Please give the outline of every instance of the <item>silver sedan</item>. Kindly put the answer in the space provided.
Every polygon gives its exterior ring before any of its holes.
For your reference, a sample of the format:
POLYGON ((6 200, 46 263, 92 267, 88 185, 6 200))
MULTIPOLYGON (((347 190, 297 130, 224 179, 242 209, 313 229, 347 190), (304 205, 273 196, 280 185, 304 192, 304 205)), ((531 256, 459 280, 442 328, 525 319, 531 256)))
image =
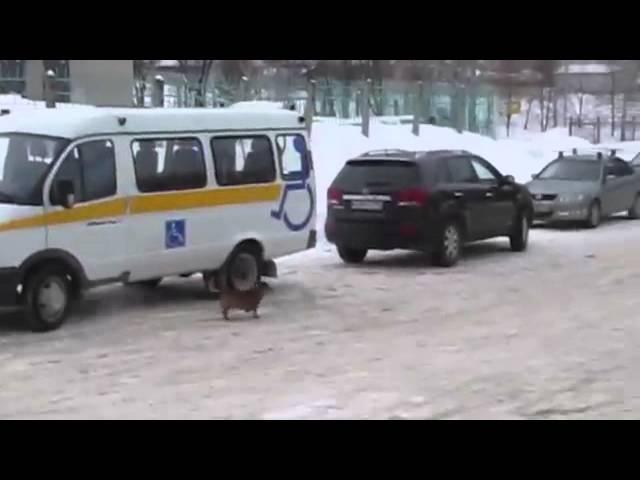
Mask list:
POLYGON ((631 218, 640 218, 640 172, 631 167, 628 163, 615 156, 606 157, 599 154, 561 156, 551 162, 527 184, 534 201, 534 220, 540 222, 579 221, 592 228, 597 227, 603 218, 626 211, 631 218))

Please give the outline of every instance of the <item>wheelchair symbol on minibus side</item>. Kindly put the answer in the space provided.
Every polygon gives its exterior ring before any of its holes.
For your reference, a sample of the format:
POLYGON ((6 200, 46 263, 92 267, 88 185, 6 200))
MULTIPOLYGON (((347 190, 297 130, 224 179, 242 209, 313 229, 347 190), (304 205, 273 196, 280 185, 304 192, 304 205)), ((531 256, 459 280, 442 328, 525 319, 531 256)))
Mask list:
POLYGON ((171 249, 183 247, 186 245, 186 224, 184 219, 179 220, 170 220, 165 222, 165 245, 166 249, 171 249))
MULTIPOLYGON (((285 182, 278 209, 270 212, 272 218, 283 221, 286 227, 291 231, 299 231, 305 229, 311 220, 315 207, 315 202, 313 190, 309 182, 310 174, 310 167, 306 159, 303 162, 303 167, 299 177, 295 181, 285 182), (288 215, 286 211, 286 203, 289 192, 297 191, 306 190, 309 198, 309 209, 304 219, 298 223, 293 222, 288 215)), ((301 137, 296 137, 293 143, 295 150, 304 158, 306 151, 306 146, 301 137), (300 138, 303 141, 296 141, 300 138)))
POLYGON ((287 228, 292 231, 300 231, 307 227, 312 217, 315 206, 315 201, 313 192, 311 187, 307 180, 304 180, 299 182, 285 183, 278 210, 272 210, 271 213, 272 218, 280 220, 281 218, 287 228), (301 222, 297 223, 291 221, 286 211, 286 202, 289 191, 299 191, 302 190, 306 190, 309 198, 309 209, 305 218, 301 222))

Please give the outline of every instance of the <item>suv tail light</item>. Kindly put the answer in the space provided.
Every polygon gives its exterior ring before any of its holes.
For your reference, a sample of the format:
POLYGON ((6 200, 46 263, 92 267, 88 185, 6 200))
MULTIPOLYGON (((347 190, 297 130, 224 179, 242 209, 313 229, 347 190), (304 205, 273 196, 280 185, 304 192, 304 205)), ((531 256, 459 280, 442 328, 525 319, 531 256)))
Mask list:
POLYGON ((409 206, 420 207, 426 205, 429 195, 428 191, 416 188, 412 188, 395 193, 395 199, 398 206, 409 206))
POLYGON ((342 203, 343 193, 341 190, 334 188, 329 188, 327 192, 327 196, 328 202, 331 205, 338 205, 342 203))

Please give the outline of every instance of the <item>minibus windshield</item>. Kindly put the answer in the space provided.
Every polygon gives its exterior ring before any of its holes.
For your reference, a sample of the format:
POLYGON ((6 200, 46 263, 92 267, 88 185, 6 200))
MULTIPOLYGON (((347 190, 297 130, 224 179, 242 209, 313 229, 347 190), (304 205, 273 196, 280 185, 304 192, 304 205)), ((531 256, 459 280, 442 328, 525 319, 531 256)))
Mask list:
POLYGON ((0 134, 0 203, 5 203, 24 205, 42 205, 43 198, 42 186, 53 160, 55 160, 70 141, 64 139, 34 135, 12 133, 10 134, 0 134))

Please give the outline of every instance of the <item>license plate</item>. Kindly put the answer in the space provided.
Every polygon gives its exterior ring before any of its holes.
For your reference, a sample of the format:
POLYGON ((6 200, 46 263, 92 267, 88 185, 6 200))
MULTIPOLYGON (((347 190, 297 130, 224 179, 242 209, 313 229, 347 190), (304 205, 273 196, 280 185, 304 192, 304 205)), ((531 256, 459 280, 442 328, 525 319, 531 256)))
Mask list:
POLYGON ((535 203, 534 204, 534 209, 536 213, 546 213, 551 211, 553 206, 549 203, 541 203, 537 202, 535 203))
POLYGON ((357 200, 353 200, 350 207, 354 210, 359 210, 380 211, 383 209, 383 201, 357 200))

